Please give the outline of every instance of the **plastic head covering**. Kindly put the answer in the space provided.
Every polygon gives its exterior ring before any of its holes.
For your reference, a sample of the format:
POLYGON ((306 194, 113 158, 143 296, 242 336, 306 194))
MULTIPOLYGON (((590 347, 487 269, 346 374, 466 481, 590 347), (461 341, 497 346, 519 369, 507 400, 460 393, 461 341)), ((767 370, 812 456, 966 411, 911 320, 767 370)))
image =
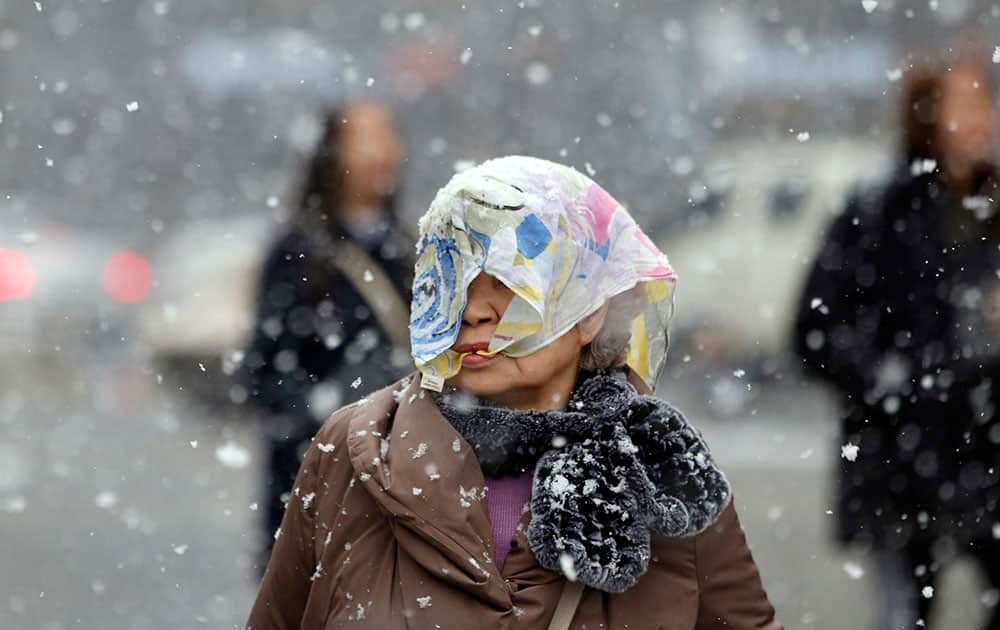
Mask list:
POLYGON ((436 389, 461 369, 461 356, 451 349, 458 337, 469 285, 481 271, 497 278, 515 294, 491 338, 488 354, 502 352, 513 357, 526 356, 553 342, 613 297, 635 288, 639 303, 632 321, 627 363, 650 387, 655 386, 667 350, 667 333, 676 276, 665 255, 645 235, 624 207, 593 181, 570 167, 535 158, 514 156, 491 160, 458 174, 440 190, 420 222, 410 327, 413 356, 425 387, 436 389))

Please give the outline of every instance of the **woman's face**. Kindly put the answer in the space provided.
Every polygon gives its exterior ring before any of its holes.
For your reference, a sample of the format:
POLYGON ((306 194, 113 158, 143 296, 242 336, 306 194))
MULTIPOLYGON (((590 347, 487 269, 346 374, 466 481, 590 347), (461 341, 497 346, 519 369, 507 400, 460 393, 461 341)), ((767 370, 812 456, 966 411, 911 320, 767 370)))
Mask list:
MULTIPOLYGON (((510 408, 521 409, 543 409, 564 407, 576 379, 582 348, 593 339, 599 325, 577 325, 552 343, 525 357, 516 358, 500 353, 488 357, 475 354, 465 355, 461 370, 447 383, 472 394, 492 400, 510 408)), ((458 339, 452 349, 460 353, 487 349, 496 327, 514 296, 511 290, 494 277, 481 273, 469 286, 458 339)))
POLYGON ((975 66, 957 67, 944 75, 941 86, 937 126, 937 141, 940 148, 944 167, 954 175, 964 177, 979 163, 992 160, 994 139, 994 117, 992 96, 989 92, 989 84, 975 66))
POLYGON ((392 193, 395 187, 402 153, 401 144, 388 111, 379 105, 371 103, 359 103, 348 107, 344 113, 345 121, 340 130, 338 165, 344 172, 345 189, 357 196, 382 198, 392 193))

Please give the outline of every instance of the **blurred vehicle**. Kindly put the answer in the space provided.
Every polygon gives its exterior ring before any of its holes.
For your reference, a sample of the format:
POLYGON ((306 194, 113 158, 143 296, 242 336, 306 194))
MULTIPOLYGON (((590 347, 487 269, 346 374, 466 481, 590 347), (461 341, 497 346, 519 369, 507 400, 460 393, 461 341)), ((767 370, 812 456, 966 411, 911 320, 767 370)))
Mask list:
POLYGON ((742 379, 778 372, 789 351, 788 340, 801 286, 822 234, 854 188, 880 180, 891 166, 891 155, 884 146, 869 139, 813 140, 804 135, 786 141, 743 140, 715 145, 688 188, 692 207, 683 230, 671 229, 659 238, 679 274, 676 315, 672 327, 675 352, 720 370, 721 378, 713 379, 715 410, 724 416, 739 410, 750 395, 742 379))
POLYGON ((228 32, 206 31, 197 34, 179 53, 181 67, 188 80, 204 95, 217 99, 237 95, 258 99, 264 94, 284 93, 317 98, 324 100, 343 98, 349 87, 344 82, 357 82, 362 79, 353 55, 348 51, 331 46, 309 32, 288 28, 277 28, 249 34, 234 35, 228 32), (348 76, 342 82, 341 77, 346 71, 348 76))
POLYGON ((138 322, 137 341, 145 347, 159 367, 197 393, 214 398, 227 391, 223 381, 241 360, 241 349, 245 346, 253 324, 258 272, 276 229, 271 217, 248 215, 239 217, 193 221, 181 227, 165 238, 152 258, 153 267, 157 270, 157 289, 145 303, 138 322))
POLYGON ((108 295, 101 276, 106 261, 123 248, 95 231, 71 222, 72 216, 87 213, 63 200, 36 193, 11 193, 0 199, 0 215, 7 220, 0 228, 0 251, 6 252, 0 268, 2 291, 0 298, 0 337, 7 352, 51 353, 69 350, 68 346, 94 340, 112 331, 127 330, 129 312, 108 295))

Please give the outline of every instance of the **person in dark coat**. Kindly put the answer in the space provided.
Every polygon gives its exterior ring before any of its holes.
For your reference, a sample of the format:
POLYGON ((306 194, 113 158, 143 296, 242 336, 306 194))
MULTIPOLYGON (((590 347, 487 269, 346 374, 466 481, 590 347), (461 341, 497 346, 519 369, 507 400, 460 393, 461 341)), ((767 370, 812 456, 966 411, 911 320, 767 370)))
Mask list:
POLYGON ((412 369, 407 336, 409 293, 413 267, 413 241, 398 229, 395 207, 402 148, 389 111, 373 103, 354 103, 329 114, 307 173, 298 211, 288 230, 275 242, 262 269, 256 330, 244 363, 253 402, 264 411, 268 453, 266 524, 268 553, 283 514, 285 501, 310 439, 333 410, 385 385, 412 369))
MULTIPOLYGON (((913 70, 903 100, 904 160, 886 188, 856 194, 829 228, 805 286, 795 328, 795 349, 811 372, 833 386, 842 395, 844 410, 838 482, 838 539, 867 545, 875 553, 883 595, 878 629, 927 627, 936 575, 944 562, 963 551, 979 559, 993 588, 1000 587, 1000 490, 1000 426, 994 416, 993 374, 997 372, 1000 341, 998 268, 997 175, 992 163, 993 139, 992 85, 986 68, 965 58, 951 69, 913 70)), ((994 613, 989 628, 1000 629, 1000 614, 994 613)))

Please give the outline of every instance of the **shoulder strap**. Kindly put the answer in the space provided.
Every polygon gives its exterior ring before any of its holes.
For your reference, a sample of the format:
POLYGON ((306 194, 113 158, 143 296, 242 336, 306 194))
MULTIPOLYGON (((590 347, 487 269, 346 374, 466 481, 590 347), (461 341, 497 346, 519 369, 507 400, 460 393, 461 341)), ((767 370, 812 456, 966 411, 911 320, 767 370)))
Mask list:
POLYGON ((582 582, 566 580, 557 606, 547 630, 569 630, 571 624, 583 595, 585 587, 582 582))
POLYGON ((344 239, 337 242, 332 249, 332 262, 361 296, 372 311, 380 326, 394 346, 409 351, 409 309, 381 266, 349 239, 344 239))

